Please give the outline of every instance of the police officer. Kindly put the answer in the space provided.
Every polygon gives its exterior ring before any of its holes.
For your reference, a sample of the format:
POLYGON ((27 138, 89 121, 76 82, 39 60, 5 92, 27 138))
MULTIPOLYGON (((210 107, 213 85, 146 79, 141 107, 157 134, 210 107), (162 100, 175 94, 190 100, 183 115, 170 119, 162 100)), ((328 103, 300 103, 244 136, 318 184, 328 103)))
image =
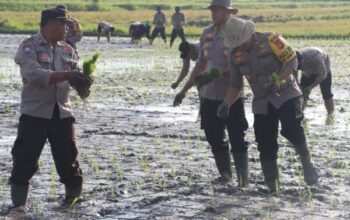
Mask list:
POLYGON ((111 39, 112 34, 115 30, 115 28, 109 23, 105 21, 103 21, 99 23, 97 29, 98 34, 97 38, 98 38, 97 42, 99 42, 101 34, 102 34, 106 35, 107 41, 108 42, 110 42, 110 37, 111 39))
POLYGON ((320 87, 325 106, 328 114, 332 114, 334 111, 334 106, 333 95, 331 90, 332 80, 332 76, 330 66, 330 61, 329 57, 326 52, 318 48, 314 47, 306 47, 296 51, 299 65, 298 66, 298 70, 302 70, 302 74, 300 82, 300 86, 303 92, 305 104, 304 105, 305 107, 309 95, 312 89, 318 85, 320 85, 320 87))
POLYGON ((200 42, 196 42, 190 43, 186 41, 184 41, 180 43, 179 48, 180 53, 181 51, 180 58, 182 59, 183 63, 183 65, 179 76, 176 82, 172 83, 171 87, 174 89, 179 85, 186 76, 188 74, 190 66, 190 61, 197 61, 199 57, 200 49, 200 42))
POLYGON ((81 195, 83 177, 77 158, 78 150, 76 144, 73 113, 69 97, 69 84, 89 84, 81 72, 76 71, 77 58, 73 48, 63 41, 65 36, 66 24, 69 19, 66 11, 55 8, 42 10, 41 15, 40 31, 20 44, 14 60, 20 67, 20 71, 23 83, 20 108, 21 114, 19 121, 18 134, 11 152, 13 157, 13 167, 9 181, 11 185, 11 195, 14 211, 18 210, 24 212, 28 193, 30 179, 37 170, 39 157, 47 139, 50 144, 53 157, 61 181, 65 186, 65 199, 62 205, 63 209, 69 206, 81 195))
POLYGON ((156 10, 157 10, 157 12, 154 16, 153 23, 155 26, 155 27, 152 32, 150 40, 150 42, 151 46, 154 40, 158 35, 160 33, 162 40, 163 38, 164 43, 166 43, 165 27, 166 23, 166 19, 165 14, 161 11, 161 7, 158 6, 156 10))
POLYGON ((304 172, 304 178, 307 184, 311 185, 317 183, 318 177, 311 161, 303 128, 301 122, 303 116, 301 105, 301 92, 293 75, 297 68, 297 61, 295 52, 281 36, 275 33, 259 33, 254 31, 254 23, 237 18, 232 18, 225 24, 225 41, 232 48, 229 59, 231 72, 231 79, 230 86, 224 101, 219 107, 217 113, 220 118, 227 118, 229 106, 239 98, 243 85, 243 75, 247 79, 254 95, 252 104, 254 116, 254 130, 260 156, 261 164, 266 184, 271 191, 278 191, 279 187, 279 177, 277 163, 277 154, 279 146, 277 141, 279 121, 282 127, 281 134, 293 144, 297 153, 300 157, 304 172))
POLYGON ((245 140, 245 133, 248 127, 244 109, 244 101, 241 95, 239 99, 229 110, 229 117, 226 119, 221 119, 217 117, 216 110, 224 98, 229 85, 229 70, 228 59, 229 47, 224 44, 223 29, 224 25, 229 18, 239 10, 232 8, 230 0, 212 0, 209 8, 212 14, 213 24, 204 29, 200 39, 201 51, 200 56, 193 70, 190 78, 182 89, 176 96, 174 100, 174 106, 179 105, 187 92, 194 84, 197 77, 205 71, 215 67, 220 69, 224 76, 220 78, 215 79, 208 84, 201 87, 200 94, 202 101, 200 112, 201 118, 201 128, 205 131, 206 138, 211 147, 218 170, 221 176, 219 179, 226 181, 231 180, 232 176, 231 163, 229 145, 225 138, 225 127, 227 129, 231 146, 231 152, 233 156, 239 186, 247 186, 249 181, 248 176, 248 161, 247 144, 245 140))
POLYGON ((178 7, 175 7, 175 12, 172 16, 172 20, 173 28, 171 35, 170 44, 170 48, 172 47, 173 43, 177 36, 179 36, 180 37, 182 42, 186 41, 185 40, 184 30, 183 27, 185 23, 185 17, 183 13, 181 12, 180 11, 180 7, 176 6, 178 7))
MULTIPOLYGON (((77 48, 76 44, 82 40, 83 34, 82 28, 80 22, 77 18, 71 17, 70 16, 69 20, 66 25, 67 27, 67 33, 65 38, 65 42, 66 42, 70 45, 76 50, 77 50, 77 48)), ((66 5, 60 4, 55 7, 58 9, 64 10, 68 12, 66 5)))

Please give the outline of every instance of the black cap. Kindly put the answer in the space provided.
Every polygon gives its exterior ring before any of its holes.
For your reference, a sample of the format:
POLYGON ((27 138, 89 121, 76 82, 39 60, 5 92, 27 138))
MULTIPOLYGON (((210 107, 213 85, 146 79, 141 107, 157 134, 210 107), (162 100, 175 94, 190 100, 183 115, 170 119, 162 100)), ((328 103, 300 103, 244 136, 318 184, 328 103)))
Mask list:
POLYGON ((188 54, 190 50, 190 43, 186 41, 184 41, 180 43, 179 48, 180 53, 181 51, 180 58, 184 59, 188 57, 188 54))
POLYGON ((69 12, 68 11, 68 10, 67 6, 63 4, 60 4, 56 6, 56 8, 61 10, 69 12))
POLYGON ((56 19, 61 20, 65 22, 69 21, 69 17, 66 10, 62 10, 62 9, 55 7, 57 8, 50 8, 46 9, 41 12, 41 21, 47 21, 56 19))

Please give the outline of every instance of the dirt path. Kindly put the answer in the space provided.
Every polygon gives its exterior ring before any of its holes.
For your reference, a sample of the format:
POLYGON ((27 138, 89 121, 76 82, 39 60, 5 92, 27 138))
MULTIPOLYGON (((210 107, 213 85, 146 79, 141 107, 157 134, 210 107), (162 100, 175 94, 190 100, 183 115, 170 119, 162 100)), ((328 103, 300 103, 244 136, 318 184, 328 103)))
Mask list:
MULTIPOLYGON (((194 89, 188 94, 182 106, 175 108, 171 107, 173 97, 177 93, 169 87, 177 76, 181 66, 178 51, 165 48, 159 39, 152 48, 145 41, 139 46, 129 44, 129 39, 123 38, 114 39, 111 44, 105 43, 104 37, 101 44, 96 44, 96 39, 87 37, 79 45, 83 57, 97 50, 102 52, 91 97, 84 103, 73 93, 72 100, 76 115, 76 125, 80 154, 80 161, 85 177, 83 198, 77 208, 69 212, 59 212, 54 210, 63 197, 63 186, 59 183, 50 152, 49 146, 46 146, 40 160, 40 170, 32 179, 29 201, 29 218, 36 219, 350 219, 350 144, 350 111, 349 41, 291 41, 295 47, 310 45, 322 47, 331 55, 334 90, 337 110, 333 118, 327 117, 319 89, 315 89, 311 95, 310 105, 306 110, 304 124, 313 158, 320 175, 320 185, 310 188, 305 186, 300 171, 300 165, 294 151, 284 139, 280 139, 279 161, 282 189, 279 196, 274 196, 267 193, 263 181, 257 149, 254 139, 252 127, 252 116, 250 108, 251 94, 247 89, 246 109, 250 126, 247 137, 250 142, 251 185, 246 189, 241 190, 235 187, 235 183, 223 185, 211 183, 217 176, 215 165, 203 132, 199 130, 198 111, 198 99, 194 89)), ((5 217, 7 208, 10 204, 7 180, 9 176, 12 164, 10 153, 15 136, 18 120, 19 99, 21 83, 18 68, 12 60, 18 45, 26 36, 20 35, 0 35, 0 218, 5 217)))

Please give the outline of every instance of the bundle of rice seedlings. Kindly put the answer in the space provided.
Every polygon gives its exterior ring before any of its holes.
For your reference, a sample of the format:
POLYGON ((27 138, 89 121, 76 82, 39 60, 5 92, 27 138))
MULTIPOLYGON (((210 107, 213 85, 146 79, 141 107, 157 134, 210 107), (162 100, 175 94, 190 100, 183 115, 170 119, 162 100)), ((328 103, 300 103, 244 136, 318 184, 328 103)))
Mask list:
POLYGON ((219 68, 215 67, 214 67, 209 70, 210 71, 205 72, 196 78, 196 82, 199 88, 200 87, 201 87, 208 84, 214 80, 215 79, 221 78, 223 75, 219 68))
POLYGON ((82 99, 86 99, 89 96, 90 92, 90 88, 94 79, 94 78, 93 74, 96 68, 96 62, 100 55, 99 52, 94 52, 94 53, 91 59, 84 60, 83 65, 83 75, 90 81, 90 85, 86 86, 84 85, 78 86, 75 88, 78 93, 78 94, 82 99))

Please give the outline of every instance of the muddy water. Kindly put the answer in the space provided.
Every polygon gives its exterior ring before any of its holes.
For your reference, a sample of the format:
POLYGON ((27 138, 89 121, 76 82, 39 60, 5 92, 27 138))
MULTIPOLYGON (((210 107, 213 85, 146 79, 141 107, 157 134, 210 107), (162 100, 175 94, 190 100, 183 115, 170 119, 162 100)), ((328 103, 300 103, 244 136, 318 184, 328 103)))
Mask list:
MULTIPOLYGON (((76 115, 76 125, 80 154, 80 162, 85 176, 82 200, 74 211, 60 212, 55 209, 63 198, 63 186, 59 183, 50 152, 49 145, 46 146, 40 159, 40 170, 32 179, 28 204, 29 208, 28 218, 35 219, 174 219, 178 218, 213 219, 350 219, 350 213, 350 161, 350 133, 349 63, 349 41, 290 41, 296 47, 310 45, 322 47, 331 55, 335 100, 337 105, 334 117, 327 117, 319 89, 315 89, 311 95, 312 100, 305 112, 304 124, 312 155, 320 176, 320 185, 310 188, 306 187, 299 172, 300 166, 292 148, 284 139, 280 138, 279 162, 282 188, 279 196, 268 194, 264 185, 257 151, 252 128, 253 123, 250 109, 251 93, 248 88, 246 106, 250 127, 247 134, 250 145, 251 184, 247 189, 241 190, 235 187, 235 182, 223 185, 211 181, 218 176, 210 149, 205 140, 203 132, 199 130, 198 111, 198 99, 195 89, 191 90, 181 106, 177 108, 171 107, 173 97, 179 89, 175 91, 169 87, 176 78, 181 65, 177 50, 165 48, 159 40, 151 48, 145 40, 141 45, 131 45, 127 38, 115 38, 111 44, 104 43, 97 44, 95 38, 85 38, 79 45, 82 58, 97 50, 102 52, 92 93, 87 102, 82 102, 73 91, 72 100, 76 115)), ((26 37, 22 35, 0 35, 0 171, 0 216, 5 217, 10 203, 7 182, 11 169, 10 151, 16 135, 19 113, 19 99, 21 83, 19 76, 19 70, 12 60, 18 44, 26 37)))

